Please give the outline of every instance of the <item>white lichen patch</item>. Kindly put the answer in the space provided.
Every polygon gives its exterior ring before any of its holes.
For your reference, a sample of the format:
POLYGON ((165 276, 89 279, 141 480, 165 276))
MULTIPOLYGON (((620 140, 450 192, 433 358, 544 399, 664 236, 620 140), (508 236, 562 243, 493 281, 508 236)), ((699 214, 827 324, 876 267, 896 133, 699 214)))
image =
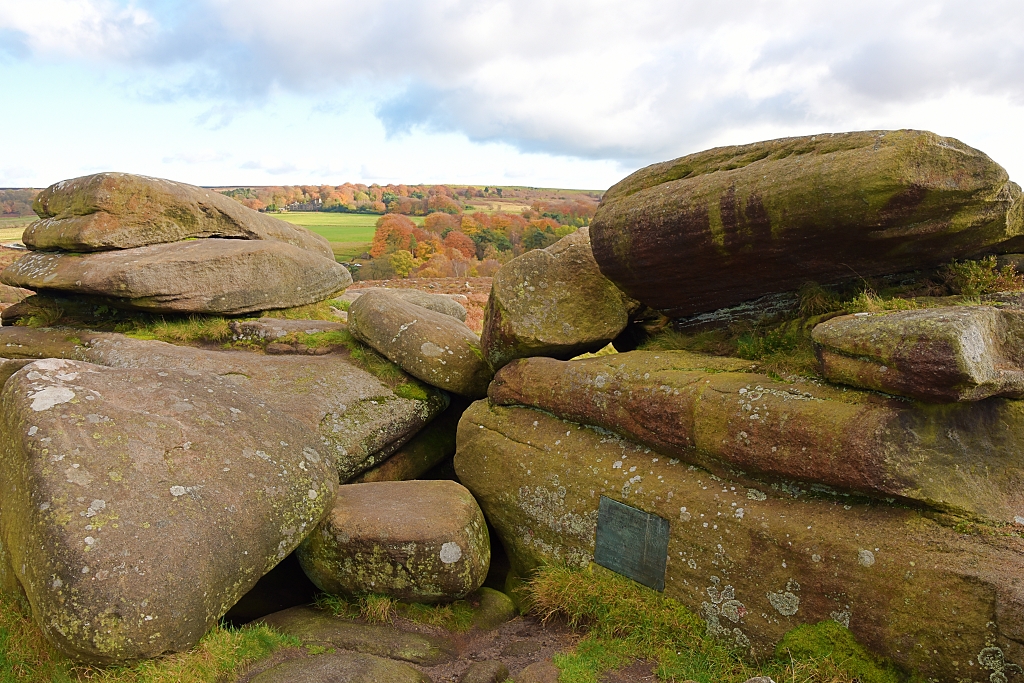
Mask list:
POLYGON ((32 393, 28 396, 32 399, 31 409, 36 412, 46 411, 57 405, 72 401, 76 395, 73 390, 67 387, 55 386, 51 386, 32 393))
POLYGON ((462 548, 457 543, 449 541, 443 544, 439 553, 439 557, 444 564, 452 564, 460 560, 463 554, 462 548))

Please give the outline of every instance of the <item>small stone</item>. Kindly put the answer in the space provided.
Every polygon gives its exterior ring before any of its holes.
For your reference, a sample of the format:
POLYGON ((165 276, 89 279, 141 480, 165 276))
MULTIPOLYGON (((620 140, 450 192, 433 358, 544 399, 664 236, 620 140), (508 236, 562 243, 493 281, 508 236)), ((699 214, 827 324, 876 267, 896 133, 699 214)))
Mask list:
POLYGON ((517 674, 515 678, 516 683, 558 683, 559 675, 559 668, 550 660, 546 660, 541 662, 537 662, 528 666, 517 674))
POLYGON ((459 683, 502 683, 509 679, 509 671, 507 667, 499 661, 493 660, 486 660, 473 663, 467 669, 459 679, 459 683))
POLYGON ((422 602, 461 599, 480 587, 489 568, 490 548, 486 524, 479 507, 466 489, 453 481, 417 481, 352 484, 341 487, 330 513, 302 544, 298 557, 309 578, 323 591, 335 594, 360 595, 372 592, 407 601, 422 602))
POLYGON ((295 353, 296 350, 294 346, 287 344, 274 342, 269 344, 265 348, 265 353, 272 355, 282 355, 295 353))

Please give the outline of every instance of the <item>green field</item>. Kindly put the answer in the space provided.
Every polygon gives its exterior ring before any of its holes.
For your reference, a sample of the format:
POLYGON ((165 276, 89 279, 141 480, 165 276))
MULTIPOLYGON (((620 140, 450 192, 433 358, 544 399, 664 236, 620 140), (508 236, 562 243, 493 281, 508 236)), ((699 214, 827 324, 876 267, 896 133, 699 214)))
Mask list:
POLYGON ((29 224, 38 218, 34 215, 30 216, 16 217, 0 217, 0 243, 9 242, 20 241, 23 231, 29 224))
MULTIPOLYGON (((374 234, 376 223, 380 216, 375 214, 352 214, 328 212, 285 212, 272 215, 288 222, 302 226, 324 237, 329 241, 338 260, 349 260, 368 250, 374 234)), ((423 225, 423 218, 412 216, 411 220, 418 225, 423 225)))

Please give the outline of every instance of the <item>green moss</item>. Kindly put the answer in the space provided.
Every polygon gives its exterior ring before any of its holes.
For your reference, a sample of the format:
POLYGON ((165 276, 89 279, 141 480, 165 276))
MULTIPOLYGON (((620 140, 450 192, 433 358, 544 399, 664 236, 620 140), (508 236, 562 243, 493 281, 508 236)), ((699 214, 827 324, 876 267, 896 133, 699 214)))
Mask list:
POLYGON ((853 635, 848 629, 832 620, 819 622, 815 625, 802 625, 788 632, 776 648, 776 654, 781 660, 790 657, 803 660, 818 660, 830 658, 838 662, 861 683, 899 683, 905 679, 891 663, 881 661, 874 657, 854 639, 853 635))
POLYGON ((807 683, 898 683, 907 679, 894 668, 871 657, 853 638, 848 630, 832 621, 798 628, 786 635, 774 659, 748 662, 744 654, 709 635, 703 621, 680 603, 594 564, 582 571, 552 566, 541 567, 527 586, 534 611, 543 618, 561 614, 571 625, 589 630, 573 651, 554 656, 562 683, 595 683, 602 673, 640 659, 657 662, 656 673, 661 680, 691 680, 700 683, 739 683, 756 676, 768 676, 777 681, 807 683))
POLYGON ((426 388, 421 384, 414 380, 396 386, 393 390, 396 395, 402 398, 424 401, 429 400, 429 395, 426 388))

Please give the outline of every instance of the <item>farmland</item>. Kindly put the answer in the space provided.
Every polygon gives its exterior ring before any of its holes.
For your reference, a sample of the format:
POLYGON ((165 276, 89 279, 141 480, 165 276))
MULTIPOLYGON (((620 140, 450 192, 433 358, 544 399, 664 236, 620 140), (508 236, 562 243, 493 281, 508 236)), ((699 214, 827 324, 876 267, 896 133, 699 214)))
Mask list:
MULTIPOLYGON (((286 212, 273 215, 290 223, 302 226, 324 237, 329 241, 338 260, 350 260, 368 250, 374 234, 376 222, 381 216, 374 214, 353 214, 330 212, 286 212)), ((421 226, 423 217, 410 217, 414 222, 421 226)))

